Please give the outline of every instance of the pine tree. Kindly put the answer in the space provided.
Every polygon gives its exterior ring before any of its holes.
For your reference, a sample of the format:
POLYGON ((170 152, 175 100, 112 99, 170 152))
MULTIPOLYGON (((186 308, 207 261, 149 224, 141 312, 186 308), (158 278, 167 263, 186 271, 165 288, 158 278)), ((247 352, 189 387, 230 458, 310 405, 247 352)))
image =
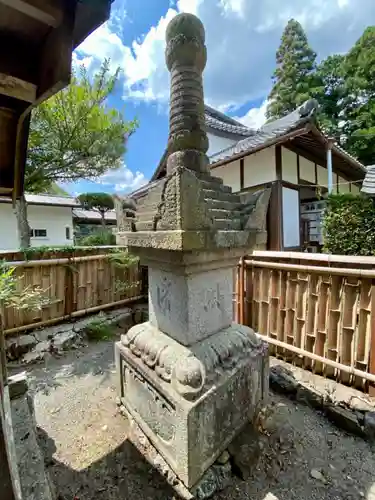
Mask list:
POLYGON ((315 67, 316 54, 309 45, 307 37, 300 23, 294 19, 290 19, 284 31, 281 39, 281 43, 276 55, 276 59, 277 67, 273 76, 273 87, 269 96, 269 103, 266 114, 268 118, 278 118, 290 113, 310 97, 314 95, 313 89, 316 85, 314 73, 315 67))

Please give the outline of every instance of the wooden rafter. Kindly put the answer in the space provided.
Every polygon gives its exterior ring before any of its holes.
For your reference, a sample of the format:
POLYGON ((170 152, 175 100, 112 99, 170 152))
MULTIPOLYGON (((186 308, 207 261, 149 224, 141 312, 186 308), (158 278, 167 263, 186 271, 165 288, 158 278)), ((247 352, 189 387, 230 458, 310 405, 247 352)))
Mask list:
POLYGON ((49 0, 0 0, 0 4, 3 4, 26 15, 52 27, 58 27, 61 23, 63 14, 62 9, 56 7, 56 2, 52 2, 49 0))

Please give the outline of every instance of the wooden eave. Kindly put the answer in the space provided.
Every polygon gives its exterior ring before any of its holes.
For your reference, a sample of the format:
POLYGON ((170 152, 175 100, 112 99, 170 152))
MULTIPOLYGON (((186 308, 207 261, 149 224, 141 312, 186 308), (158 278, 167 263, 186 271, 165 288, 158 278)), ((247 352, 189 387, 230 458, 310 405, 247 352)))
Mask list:
POLYGON ((113 0, 0 0, 0 42, 3 49, 0 56, 0 194, 12 195, 13 199, 23 194, 24 186, 24 174, 29 126, 30 114, 33 108, 65 87, 70 81, 72 52, 88 35, 109 18, 111 4, 113 0))

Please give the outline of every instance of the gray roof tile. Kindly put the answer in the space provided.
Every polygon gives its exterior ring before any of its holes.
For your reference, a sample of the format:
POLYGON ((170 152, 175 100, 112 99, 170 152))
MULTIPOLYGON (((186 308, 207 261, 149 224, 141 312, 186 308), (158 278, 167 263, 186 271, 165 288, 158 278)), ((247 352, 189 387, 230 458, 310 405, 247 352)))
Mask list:
POLYGON ((244 136, 246 137, 255 134, 255 131, 247 127, 243 124, 232 118, 214 109, 209 106, 205 105, 205 118, 206 126, 210 128, 231 134, 235 135, 244 136))
POLYGON ((312 117, 318 108, 318 104, 316 100, 310 99, 294 111, 283 117, 265 124, 254 134, 249 137, 242 139, 232 146, 226 148, 221 151, 210 156, 210 162, 215 163, 243 152, 248 151, 261 145, 265 144, 269 141, 301 127, 306 123, 310 121, 312 117))

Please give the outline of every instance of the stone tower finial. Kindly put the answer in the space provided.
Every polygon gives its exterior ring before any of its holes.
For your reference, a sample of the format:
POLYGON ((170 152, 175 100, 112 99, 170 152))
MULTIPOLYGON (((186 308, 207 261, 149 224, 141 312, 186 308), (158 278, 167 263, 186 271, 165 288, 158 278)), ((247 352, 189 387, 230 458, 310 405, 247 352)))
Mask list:
POLYGON ((206 154, 208 147, 208 140, 205 127, 204 104, 202 77, 202 73, 206 64, 207 56, 205 42, 205 33, 203 25, 197 17, 191 14, 183 13, 175 17, 168 26, 166 34, 167 45, 166 50, 166 62, 171 75, 170 112, 170 127, 168 145, 169 158, 167 164, 167 171, 171 172, 176 166, 185 166, 190 165, 193 170, 207 172, 208 161, 206 154))

